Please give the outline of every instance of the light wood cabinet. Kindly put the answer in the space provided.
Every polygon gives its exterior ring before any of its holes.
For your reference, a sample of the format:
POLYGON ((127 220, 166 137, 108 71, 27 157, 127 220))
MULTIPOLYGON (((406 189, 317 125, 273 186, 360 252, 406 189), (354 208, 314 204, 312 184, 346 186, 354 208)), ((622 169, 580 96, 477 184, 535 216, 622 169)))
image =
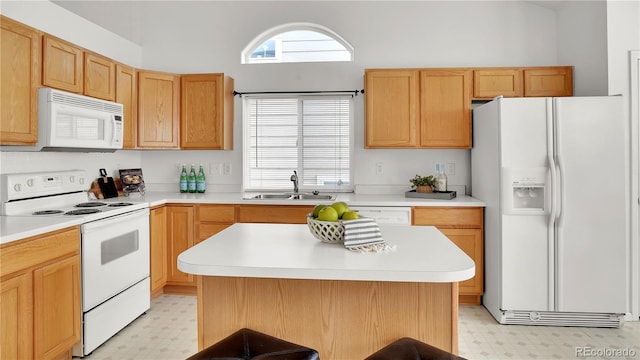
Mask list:
POLYGON ((80 338, 80 314, 81 310, 80 283, 80 258, 79 254, 42 266, 34 271, 34 301, 36 305, 34 313, 34 349, 35 357, 39 359, 53 359, 61 354, 68 353, 70 349, 80 338))
POLYGON ((194 207, 190 205, 172 205, 166 206, 167 236, 166 242, 167 246, 167 285, 190 286, 195 285, 193 275, 181 272, 177 266, 177 258, 181 253, 194 245, 194 207))
POLYGON ((370 148, 471 148, 471 95, 472 73, 469 69, 366 69, 365 74, 365 147, 370 148))
POLYGON ((461 69, 440 69, 436 70, 420 70, 420 147, 427 148, 471 148, 471 92, 472 74, 471 70, 461 69))
POLYGON ((179 131, 180 120, 179 116, 180 88, 179 76, 173 74, 149 71, 137 71, 138 83, 138 148, 179 148, 179 131))
POLYGON ((12 277, 3 277, 0 286, 0 311, 2 315, 1 320, 2 331, 0 333, 0 339, 2 346, 0 353, 0 359, 33 359, 33 307, 32 272, 22 272, 12 277))
POLYGON ((235 205, 219 205, 215 204, 209 205, 203 205, 205 204, 196 206, 196 226, 195 233, 197 234, 196 243, 200 242, 227 228, 235 223, 235 205))
POLYGON ((484 274, 483 270, 484 266, 483 239, 484 227, 483 208, 469 207, 414 207, 412 210, 412 225, 424 225, 435 226, 472 259, 475 263, 475 276, 472 278, 459 283, 459 299, 461 304, 480 304, 483 292, 484 274))
POLYGON ((115 101, 116 95, 116 65, 112 60, 94 53, 84 51, 84 95, 85 95, 110 101, 115 101))
POLYGON ((522 76, 523 78, 522 69, 473 69, 473 99, 492 99, 497 96, 510 97, 522 97, 524 93, 522 76))
POLYGON ((242 223, 276 223, 299 224, 307 224, 307 214, 313 211, 314 206, 300 205, 238 205, 237 222, 242 223))
POLYGON ((123 104, 123 115, 124 119, 123 132, 123 148, 128 149, 133 149, 137 147, 136 135, 137 133, 137 82, 135 69, 121 64, 116 64, 116 102, 123 104))
POLYGON ((419 126, 418 122, 419 90, 418 71, 409 69, 365 69, 365 148, 415 148, 418 144, 418 136, 419 126))
POLYGON ((234 82, 231 77, 219 74, 195 74, 181 75, 181 106, 180 131, 181 139, 180 148, 185 149, 212 149, 229 150, 233 148, 233 125, 234 115, 233 90, 234 82))
POLYGON ((0 336, 2 347, 0 359, 48 359, 71 358, 71 349, 80 339, 81 300, 80 289, 80 227, 73 227, 0 245, 0 278, 1 288, 0 307, 2 311, 0 336))
POLYGON ((167 281, 167 233, 166 208, 162 206, 150 209, 150 272, 151 294, 161 291, 167 281))
POLYGON ((38 139, 38 89, 41 83, 41 33, 36 30, 21 24, 3 16, 0 16, 0 57, 0 91, 1 95, 0 100, 0 145, 34 145, 38 139))
POLYGON ((549 67, 527 68, 523 69, 524 87, 524 96, 529 97, 550 96, 558 97, 569 96, 573 96, 573 88, 572 67, 568 66, 566 67, 549 67))
POLYGON ((42 81, 43 85, 80 94, 83 94, 83 59, 84 53, 83 49, 65 41, 46 34, 43 37, 43 58, 42 81))

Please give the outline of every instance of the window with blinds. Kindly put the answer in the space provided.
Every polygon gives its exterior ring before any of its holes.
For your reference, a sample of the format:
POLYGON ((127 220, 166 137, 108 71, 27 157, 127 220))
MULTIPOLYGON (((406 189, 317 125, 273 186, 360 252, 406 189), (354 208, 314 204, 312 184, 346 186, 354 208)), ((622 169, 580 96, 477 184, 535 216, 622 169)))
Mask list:
POLYGON ((351 166, 353 121, 352 96, 347 95, 325 96, 292 96, 282 97, 248 96, 244 98, 244 191, 285 190, 289 191, 293 189, 293 184, 290 179, 293 171, 297 171, 300 191, 353 191, 351 166))

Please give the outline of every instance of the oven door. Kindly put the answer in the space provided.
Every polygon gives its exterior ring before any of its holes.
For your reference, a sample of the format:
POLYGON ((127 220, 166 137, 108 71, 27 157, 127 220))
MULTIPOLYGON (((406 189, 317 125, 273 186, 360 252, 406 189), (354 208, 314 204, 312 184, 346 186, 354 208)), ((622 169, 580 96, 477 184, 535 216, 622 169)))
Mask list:
POLYGON ((83 312, 88 311, 101 303, 149 276, 150 269, 149 214, 148 208, 138 211, 132 212, 92 222, 82 225, 82 270, 83 312))

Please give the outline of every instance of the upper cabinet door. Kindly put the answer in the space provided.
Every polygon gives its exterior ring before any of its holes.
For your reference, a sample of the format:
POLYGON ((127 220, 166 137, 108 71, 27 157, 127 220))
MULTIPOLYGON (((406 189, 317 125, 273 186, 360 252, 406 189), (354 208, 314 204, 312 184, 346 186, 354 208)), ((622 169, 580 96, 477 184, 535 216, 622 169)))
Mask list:
POLYGON ((121 64, 116 64, 116 102, 123 104, 124 121, 123 132, 123 148, 128 149, 136 148, 137 118, 137 88, 136 73, 135 69, 121 64))
POLYGON ((417 136, 419 128, 418 119, 418 71, 409 69, 366 69, 365 74, 365 148, 413 148, 418 145, 417 136))
POLYGON ((138 71, 138 147, 143 148, 179 148, 179 114, 180 88, 179 76, 173 74, 147 71, 138 71))
POLYGON ((565 67, 552 67, 530 68, 524 69, 524 97, 554 97, 573 96, 573 90, 572 67, 569 66, 565 67))
POLYGON ((220 149, 225 150, 232 149, 233 133, 233 79, 222 74, 192 74, 188 75, 181 75, 181 117, 180 122, 181 149, 220 149))
POLYGON ((523 96, 522 73, 521 69, 477 69, 473 71, 473 98, 478 99, 491 99, 497 96, 512 97, 519 97, 523 96))
POLYGON ((115 63, 111 60, 105 57, 93 53, 85 52, 84 63, 84 94, 88 96, 94 97, 110 101, 115 101, 116 87, 115 63))
POLYGON ((427 148, 471 148, 471 93, 472 69, 439 69, 437 70, 420 70, 420 146, 427 148))
POLYGON ((69 43, 46 34, 43 37, 43 76, 42 81, 43 85, 71 92, 83 94, 83 50, 69 43))
POLYGON ((41 83, 41 33, 28 27, 0 15, 0 32, 0 57, 0 94, 0 145, 34 145, 38 139, 38 89, 41 83))

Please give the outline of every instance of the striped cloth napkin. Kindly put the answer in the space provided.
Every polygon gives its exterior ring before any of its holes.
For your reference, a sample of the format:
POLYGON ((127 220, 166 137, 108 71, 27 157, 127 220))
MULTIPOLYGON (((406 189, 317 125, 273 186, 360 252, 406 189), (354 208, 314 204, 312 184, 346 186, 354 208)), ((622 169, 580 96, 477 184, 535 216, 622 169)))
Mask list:
POLYGON ((390 250, 393 248, 385 243, 378 225, 374 219, 363 217, 355 220, 343 221, 342 223, 344 227, 344 245, 348 250, 360 252, 381 252, 390 250))

